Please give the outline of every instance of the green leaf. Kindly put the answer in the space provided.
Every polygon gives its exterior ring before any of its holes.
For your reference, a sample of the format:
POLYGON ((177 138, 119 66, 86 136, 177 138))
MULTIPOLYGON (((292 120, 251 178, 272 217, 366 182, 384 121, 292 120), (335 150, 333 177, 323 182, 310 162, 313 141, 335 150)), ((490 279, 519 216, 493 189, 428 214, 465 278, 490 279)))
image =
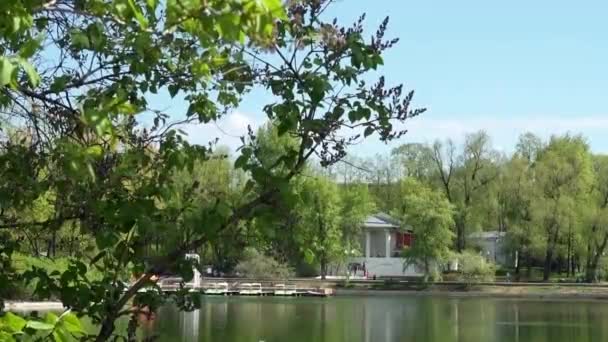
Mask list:
POLYGON ((107 252, 107 250, 101 250, 96 256, 92 258, 89 264, 92 265, 93 265, 102 258, 106 256, 107 252))
POLYGON ((360 68, 364 57, 359 45, 354 45, 352 49, 351 63, 354 67, 359 68, 360 68))
POLYGON ((64 90, 66 86, 71 78, 69 75, 63 75, 59 77, 56 77, 50 87, 50 91, 54 93, 58 93, 64 90))
POLYGON ((71 333, 84 333, 82 326, 80 321, 76 315, 70 312, 63 314, 60 319, 62 323, 63 327, 65 327, 66 330, 71 333))
POLYGON ((22 331, 26 324, 26 320, 8 311, 4 316, 0 318, 0 329, 13 333, 20 332, 22 331))
POLYGON ((175 84, 172 84, 168 86, 168 90, 171 97, 173 98, 177 94, 179 90, 179 86, 175 84))
POLYGON ((152 10, 156 9, 156 8, 158 4, 158 0, 146 0, 146 3, 149 9, 152 10))
POLYGON ((51 312, 50 312, 46 314, 45 318, 45 322, 55 325, 57 323, 58 319, 57 315, 51 312))
POLYGON ((74 340, 68 332, 63 329, 59 328, 60 329, 55 329, 52 334, 53 338, 55 342, 67 342, 72 341, 74 340))
POLYGON ((21 46, 18 53, 21 58, 27 59, 33 56, 35 53, 40 47, 42 39, 41 35, 35 38, 31 38, 21 45, 21 46))
POLYGON ((26 327, 31 329, 38 330, 49 330, 53 329, 55 325, 39 321, 28 321, 26 325, 26 327))
POLYGON ((141 28, 145 28, 144 29, 148 27, 148 22, 140 10, 138 6, 136 6, 133 0, 128 0, 129 7, 130 7, 134 14, 136 19, 138 22, 141 28))
POLYGON ((11 342, 16 341, 12 335, 6 332, 2 331, 0 331, 0 342, 11 342))
POLYGON ((103 150, 101 146, 97 145, 93 145, 95 146, 91 146, 87 147, 86 152, 86 154, 94 158, 98 158, 99 157, 103 154, 103 150))
POLYGON ((15 67, 10 60, 6 57, 0 57, 0 86, 4 86, 13 83, 13 79, 15 68, 15 67))
POLYGON ((93 49, 97 51, 101 51, 106 43, 106 37, 104 34, 104 28, 102 24, 98 22, 92 24, 87 27, 86 31, 88 35, 90 44, 93 49))
POLYGON ((265 7, 272 16, 278 19, 286 19, 287 17, 281 0, 264 0, 263 2, 265 7))
POLYGON ((90 43, 88 38, 86 34, 80 30, 72 30, 71 34, 72 46, 78 49, 87 49, 90 47, 90 43))
POLYGON ((37 71, 31 63, 24 59, 23 58, 20 62, 21 65, 28 77, 28 79, 32 87, 37 87, 40 81, 40 77, 37 71))
POLYGON ((313 251, 310 249, 308 248, 304 250, 304 257, 307 263, 311 264, 313 263, 315 259, 315 255, 313 251))
POLYGON ((223 202, 218 203, 216 210, 220 216, 225 218, 230 216, 229 215, 232 213, 232 209, 226 203, 222 201, 223 202))
POLYGON ((369 126, 365 129, 364 133, 364 137, 368 137, 370 135, 374 133, 375 129, 373 127, 369 126))

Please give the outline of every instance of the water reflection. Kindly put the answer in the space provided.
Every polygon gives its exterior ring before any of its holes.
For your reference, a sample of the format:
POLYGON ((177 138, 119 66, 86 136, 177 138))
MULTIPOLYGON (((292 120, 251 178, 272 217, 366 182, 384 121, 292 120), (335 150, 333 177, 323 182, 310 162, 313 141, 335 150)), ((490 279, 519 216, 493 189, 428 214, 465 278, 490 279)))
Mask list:
POLYGON ((382 342, 394 341, 465 342, 471 341, 564 342, 608 341, 608 308, 600 303, 523 301, 482 299, 459 299, 399 296, 378 296, 374 297, 340 297, 325 299, 295 298, 206 298, 201 309, 190 313, 181 313, 172 307, 166 307, 160 312, 155 329, 161 341, 175 341, 177 336, 182 341, 259 341, 272 342, 347 341, 382 342))
POLYGON ((182 341, 199 341, 199 333, 200 329, 199 325, 200 321, 200 310, 195 310, 195 311, 183 313, 179 317, 181 324, 182 341))

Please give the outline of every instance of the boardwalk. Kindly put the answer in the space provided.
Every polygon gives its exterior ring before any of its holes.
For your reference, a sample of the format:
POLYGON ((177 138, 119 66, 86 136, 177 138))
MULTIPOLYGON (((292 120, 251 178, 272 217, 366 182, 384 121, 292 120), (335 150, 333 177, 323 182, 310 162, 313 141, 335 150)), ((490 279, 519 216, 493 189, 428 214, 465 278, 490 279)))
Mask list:
POLYGON ((175 292, 183 288, 187 289, 192 292, 199 292, 205 295, 216 295, 230 296, 234 295, 253 296, 303 296, 326 297, 333 295, 333 289, 329 288, 313 287, 303 287, 295 285, 276 282, 259 282, 253 283, 245 281, 234 281, 230 282, 222 281, 204 281, 199 284, 187 283, 182 285, 179 278, 166 278, 159 281, 158 285, 163 292, 175 292))

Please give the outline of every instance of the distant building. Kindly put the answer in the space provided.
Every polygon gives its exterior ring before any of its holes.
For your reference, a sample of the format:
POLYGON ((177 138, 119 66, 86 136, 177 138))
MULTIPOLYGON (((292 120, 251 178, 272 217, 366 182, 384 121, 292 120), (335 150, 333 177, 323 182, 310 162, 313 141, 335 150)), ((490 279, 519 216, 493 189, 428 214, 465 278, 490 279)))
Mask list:
POLYGON ((417 271, 413 265, 404 270, 405 259, 401 257, 402 249, 415 243, 413 234, 410 229, 404 229, 400 227, 399 222, 388 215, 383 213, 368 216, 364 223, 361 231, 360 242, 362 256, 351 258, 351 262, 363 266, 368 277, 413 276, 417 276, 421 274, 417 271))
POLYGON ((497 231, 485 231, 481 232, 476 232, 469 235, 468 238, 469 245, 479 250, 482 256, 483 256, 489 261, 498 265, 511 266, 513 261, 508 252, 506 246, 506 233, 497 231))

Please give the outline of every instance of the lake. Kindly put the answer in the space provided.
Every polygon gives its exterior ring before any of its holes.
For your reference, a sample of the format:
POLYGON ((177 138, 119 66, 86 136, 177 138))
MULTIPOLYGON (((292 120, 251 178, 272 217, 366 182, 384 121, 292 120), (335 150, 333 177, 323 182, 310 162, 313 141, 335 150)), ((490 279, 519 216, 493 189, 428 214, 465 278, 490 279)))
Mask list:
POLYGON ((523 300, 478 298, 456 298, 400 295, 381 295, 365 297, 338 296, 331 298, 230 297, 205 297, 201 309, 193 312, 181 313, 174 307, 165 307, 159 312, 158 316, 147 328, 147 334, 158 334, 161 341, 281 342, 342 341, 386 342, 390 341, 443 342, 457 341, 564 342, 608 341, 608 302, 592 302, 523 300))

